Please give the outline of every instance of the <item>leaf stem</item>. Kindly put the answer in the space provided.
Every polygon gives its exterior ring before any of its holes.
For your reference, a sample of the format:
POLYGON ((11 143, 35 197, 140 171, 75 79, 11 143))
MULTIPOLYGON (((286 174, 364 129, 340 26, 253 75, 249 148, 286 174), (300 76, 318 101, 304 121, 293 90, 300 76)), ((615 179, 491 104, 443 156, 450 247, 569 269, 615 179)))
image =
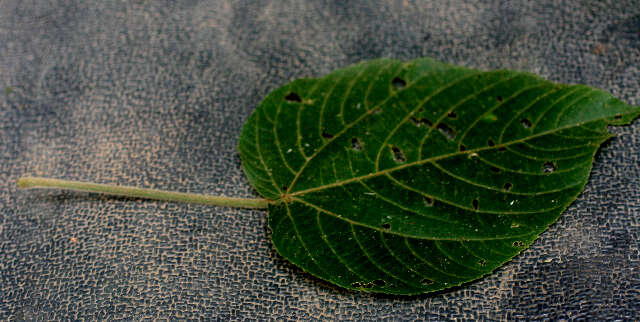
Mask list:
POLYGON ((56 179, 36 177, 23 177, 18 180, 18 188, 46 188, 98 193, 107 195, 146 199, 166 201, 186 203, 192 203, 216 206, 221 206, 241 208, 258 208, 262 209, 267 208, 270 201, 266 199, 258 198, 237 198, 177 192, 140 188, 128 186, 122 186, 56 179))

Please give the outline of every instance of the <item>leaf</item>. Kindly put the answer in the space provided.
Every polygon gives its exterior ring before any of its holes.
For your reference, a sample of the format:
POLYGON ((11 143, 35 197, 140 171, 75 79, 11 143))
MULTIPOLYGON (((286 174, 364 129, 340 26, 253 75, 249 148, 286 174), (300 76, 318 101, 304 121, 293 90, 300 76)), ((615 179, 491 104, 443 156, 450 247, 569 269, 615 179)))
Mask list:
POLYGON ((448 288, 483 277, 528 247, 579 195, 587 182, 594 155, 601 144, 612 136, 606 129, 609 124, 627 124, 640 114, 640 108, 628 105, 602 91, 585 86, 555 84, 528 73, 501 70, 486 72, 448 65, 426 58, 407 62, 389 59, 368 61, 336 71, 319 79, 298 79, 270 93, 251 116, 243 128, 239 147, 244 169, 251 183, 261 195, 273 201, 268 208, 273 245, 283 257, 315 276, 344 288, 396 294, 419 294, 448 288))

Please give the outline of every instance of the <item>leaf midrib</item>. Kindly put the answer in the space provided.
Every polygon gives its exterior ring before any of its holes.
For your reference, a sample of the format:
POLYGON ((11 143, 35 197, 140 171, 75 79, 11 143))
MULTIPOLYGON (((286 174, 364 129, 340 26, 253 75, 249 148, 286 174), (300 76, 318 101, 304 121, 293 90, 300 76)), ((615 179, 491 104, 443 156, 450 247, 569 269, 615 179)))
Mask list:
MULTIPOLYGON (((558 128, 548 131, 541 132, 537 134, 509 142, 500 144, 493 147, 486 147, 473 149, 460 152, 456 152, 408 163, 396 167, 378 171, 378 164, 379 153, 376 162, 376 171, 365 175, 329 184, 294 192, 292 192, 298 180, 305 169, 314 158, 328 146, 350 129, 372 114, 383 105, 398 94, 396 93, 391 93, 388 97, 364 113, 354 121, 348 124, 332 138, 326 142, 309 156, 305 156, 305 161, 295 175, 284 194, 283 199, 333 187, 339 186, 359 180, 371 178, 398 170, 413 166, 435 161, 458 155, 467 154, 488 150, 523 142, 527 140, 553 133, 594 121, 607 119, 605 117, 587 121, 580 123, 558 128)), ((480 71, 469 71, 471 72, 451 81, 429 95, 425 100, 426 101, 448 88, 458 83, 474 76, 483 73, 480 71)), ((427 73, 412 82, 400 91, 408 90, 422 79, 429 76, 433 73, 427 73)), ((565 94, 562 98, 566 97, 571 93, 581 88, 577 87, 569 93, 565 94)), ((508 79, 516 78, 518 74, 527 74, 525 73, 517 73, 508 79)), ((375 80, 368 85, 368 91, 375 82, 375 80)), ((414 111, 411 111, 406 118, 410 117, 414 111)), ((402 69, 394 74, 398 75, 402 69)), ((503 138, 501 134, 499 142, 503 138)), ((552 106, 558 103, 557 100, 552 106)), ((519 115, 525 111, 520 111, 519 115)), ((429 132, 436 126, 434 125, 429 132)), ((537 126, 538 118, 535 125, 537 126)), ((512 120, 507 124, 511 124, 512 120)))
MULTIPOLYGON (((579 123, 557 128, 521 138, 497 145, 491 147, 487 146, 463 151, 458 151, 412 162, 405 163, 398 166, 381 170, 364 175, 332 183, 294 192, 288 193, 288 196, 297 197, 308 193, 344 185, 349 183, 372 178, 410 167, 461 155, 468 155, 479 152, 493 150, 515 144, 524 142, 528 140, 557 132, 566 129, 578 126, 595 121, 606 120, 609 116, 586 121, 579 123)), ((627 115, 634 114, 637 112, 628 112, 621 115, 627 115)))
MULTIPOLYGON (((486 237, 473 237, 467 236, 456 238, 435 237, 429 236, 420 236, 412 235, 396 231, 389 231, 353 220, 333 213, 325 209, 303 199, 296 198, 292 198, 290 202, 298 202, 302 204, 315 209, 318 211, 345 221, 350 224, 360 226, 379 231, 402 237, 414 239, 432 240, 453 241, 485 241, 509 239, 526 236, 530 236, 538 232, 530 231, 521 234, 504 236, 486 237)), ((559 209, 563 205, 561 205, 553 209, 559 209)))

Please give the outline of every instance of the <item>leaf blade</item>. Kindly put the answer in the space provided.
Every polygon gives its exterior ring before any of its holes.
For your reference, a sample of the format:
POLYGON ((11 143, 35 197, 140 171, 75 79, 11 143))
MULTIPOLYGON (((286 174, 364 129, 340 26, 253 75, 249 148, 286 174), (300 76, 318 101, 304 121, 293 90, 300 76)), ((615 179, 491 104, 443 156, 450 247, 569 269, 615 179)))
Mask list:
POLYGON ((245 172, 260 194, 276 201, 268 210, 274 244, 279 253, 311 274, 346 288, 398 294, 416 294, 446 288, 479 278, 507 261, 524 249, 577 198, 587 181, 594 156, 601 143, 610 138, 606 125, 628 123, 640 114, 639 108, 624 104, 607 93, 584 86, 554 84, 531 74, 507 71, 484 72, 444 64, 427 58, 406 62, 388 59, 379 59, 348 67, 318 79, 298 80, 271 92, 245 124, 239 146, 245 172))

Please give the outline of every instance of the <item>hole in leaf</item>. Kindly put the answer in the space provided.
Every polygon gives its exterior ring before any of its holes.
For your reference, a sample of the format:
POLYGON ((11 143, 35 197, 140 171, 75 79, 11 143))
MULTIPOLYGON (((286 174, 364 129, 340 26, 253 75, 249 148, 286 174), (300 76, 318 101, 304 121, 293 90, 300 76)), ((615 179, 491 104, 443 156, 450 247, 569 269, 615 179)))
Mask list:
POLYGON ((420 281, 421 284, 426 285, 430 285, 434 283, 434 281, 430 279, 426 278, 420 281))
POLYGON ((357 288, 361 287, 363 285, 359 282, 355 282, 351 284, 352 287, 357 288))
POLYGON ((300 102, 302 101, 300 96, 297 94, 293 92, 290 92, 285 98, 287 101, 292 102, 300 102))
POLYGON ((556 166, 551 162, 545 162, 543 166, 543 173, 552 173, 556 170, 556 166))
POLYGON ((282 186, 282 190, 285 191, 287 191, 288 187, 286 186, 282 186))
POLYGON ((400 89, 406 86, 406 81, 398 77, 396 77, 392 80, 392 84, 396 89, 400 89))
POLYGON ((499 152, 502 152, 506 151, 506 147, 504 146, 500 146, 498 149, 499 152))
POLYGON ((449 112, 447 116, 452 119, 456 119, 458 115, 456 114, 458 113, 451 111, 453 112, 449 112))
POLYGON ((386 282, 384 280, 378 279, 371 282, 373 283, 373 284, 377 286, 386 286, 386 282))
POLYGON ((495 146, 495 142, 491 139, 489 139, 488 142, 487 141, 489 147, 491 147, 495 146))
POLYGON ((526 245, 521 241, 515 241, 514 243, 513 241, 513 246, 516 247, 523 247, 526 245))
POLYGON ((333 135, 324 131, 322 133, 322 137, 326 139, 330 139, 334 137, 333 135))
POLYGON ((497 96, 496 99, 497 101, 502 102, 503 100, 502 96, 497 96))
POLYGON ((355 137, 351 139, 351 148, 356 151, 361 151, 362 149, 362 144, 359 140, 359 139, 355 137))
POLYGON ((384 223, 380 226, 382 226, 382 228, 386 229, 390 229, 390 224, 388 223, 384 223))
POLYGON ((521 123, 523 127, 528 129, 529 128, 533 125, 532 124, 528 119, 523 119, 522 118, 521 123))
POLYGON ((466 146, 464 145, 460 145, 459 147, 459 151, 463 152, 461 151, 466 151, 466 146))
POLYGON ((493 166, 489 168, 491 169, 490 170, 494 173, 500 173, 500 169, 494 166, 493 166))
POLYGON ((512 187, 512 184, 508 182, 504 184, 504 190, 506 191, 510 191, 512 187))
POLYGON ((474 209, 474 210, 478 210, 479 204, 479 202, 477 198, 475 198, 474 200, 473 198, 472 205, 474 209))
POLYGON ((414 125, 415 125, 419 127, 423 125, 430 126, 432 126, 432 122, 429 120, 425 118, 420 118, 420 119, 413 117, 410 118, 414 125))
POLYGON ((391 150, 393 154, 394 160, 398 163, 404 163, 406 160, 406 158, 400 149, 394 146, 390 146, 391 150))
POLYGON ((482 266, 486 266, 487 264, 486 260, 482 259, 481 258, 478 262, 478 265, 482 266))
POLYGON ((450 127, 447 125, 443 123, 439 123, 437 126, 437 129, 446 137, 450 140, 454 140, 455 136, 456 135, 454 130, 450 127))
POLYGON ((431 198, 427 196, 423 196, 423 198, 424 202, 427 207, 430 207, 434 205, 434 200, 431 198))
POLYGON ((619 115, 615 115, 614 118, 616 120, 621 120, 622 119, 622 115, 618 114, 619 115))

